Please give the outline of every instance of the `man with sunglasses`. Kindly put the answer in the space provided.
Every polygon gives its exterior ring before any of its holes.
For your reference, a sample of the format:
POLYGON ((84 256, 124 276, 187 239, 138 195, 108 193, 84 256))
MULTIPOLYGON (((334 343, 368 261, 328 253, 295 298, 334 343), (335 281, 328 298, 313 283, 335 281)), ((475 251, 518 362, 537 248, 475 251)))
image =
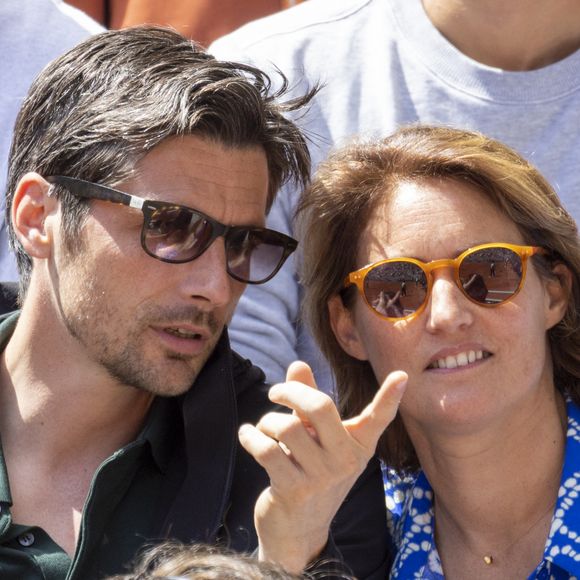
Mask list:
MULTIPOLYGON (((225 327, 246 284, 261 284, 273 277, 297 245, 292 238, 264 227, 265 216, 282 181, 306 181, 310 162, 303 136, 283 113, 306 105, 309 95, 283 103, 269 91, 270 80, 255 68, 218 61, 173 31, 151 26, 97 34, 50 64, 35 81, 17 119, 10 161, 6 204, 10 233, 20 272, 20 312, 1 318, 0 411, 0 578, 5 579, 90 579, 123 572, 143 545, 165 538, 223 544, 240 551, 253 551, 258 544, 253 522, 254 503, 269 482, 265 472, 238 444, 238 428, 274 409, 261 371, 231 351, 225 327)), ((363 577, 385 577, 387 555, 384 504, 377 464, 372 463, 334 523, 332 533, 311 553, 363 577)))

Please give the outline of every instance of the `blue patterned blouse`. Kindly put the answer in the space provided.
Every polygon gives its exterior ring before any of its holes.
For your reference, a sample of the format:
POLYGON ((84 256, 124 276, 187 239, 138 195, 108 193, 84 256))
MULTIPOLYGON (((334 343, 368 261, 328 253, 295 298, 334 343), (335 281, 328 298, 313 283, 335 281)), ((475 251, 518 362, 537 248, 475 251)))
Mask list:
MULTIPOLYGON (((429 580, 444 580, 441 562, 435 545, 434 534, 433 491, 424 473, 420 471, 416 477, 401 479, 394 471, 383 466, 383 474, 390 529, 395 545, 396 556, 391 573, 391 578, 406 580, 413 578, 429 580)), ((563 469, 557 502, 542 561, 527 580, 572 580, 580 577, 580 466, 580 409, 575 403, 567 401, 568 422, 567 439, 563 469)))

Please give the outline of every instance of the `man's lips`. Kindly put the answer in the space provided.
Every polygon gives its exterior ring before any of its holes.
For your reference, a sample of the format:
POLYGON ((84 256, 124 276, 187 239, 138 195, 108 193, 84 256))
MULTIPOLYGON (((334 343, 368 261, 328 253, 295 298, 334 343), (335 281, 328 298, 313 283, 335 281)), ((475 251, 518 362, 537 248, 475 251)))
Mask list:
POLYGON ((194 356, 202 352, 211 336, 211 334, 207 328, 203 328, 190 325, 176 324, 169 324, 167 325, 157 325, 152 327, 166 349, 182 355, 194 356))
POLYGON ((178 327, 166 327, 162 330, 179 338, 190 339, 202 339, 203 337, 202 333, 189 330, 184 328, 178 327))

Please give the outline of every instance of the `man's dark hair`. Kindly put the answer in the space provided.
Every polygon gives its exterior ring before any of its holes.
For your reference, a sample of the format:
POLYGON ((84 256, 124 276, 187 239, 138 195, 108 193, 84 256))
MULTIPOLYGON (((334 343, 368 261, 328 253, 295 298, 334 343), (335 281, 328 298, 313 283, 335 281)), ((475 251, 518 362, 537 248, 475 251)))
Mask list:
MULTIPOLYGON (((228 147, 239 148, 261 146, 265 150, 269 173, 268 210, 281 184, 290 179, 304 185, 309 177, 310 159, 305 139, 295 125, 284 116, 287 112, 299 109, 309 101, 312 94, 282 102, 288 84, 282 74, 279 89, 273 91, 270 77, 249 65, 216 60, 201 47, 170 29, 154 26, 139 26, 95 35, 52 62, 42 71, 33 84, 17 118, 10 156, 6 203, 6 215, 11 247, 15 250, 20 276, 20 297, 22 301, 30 280, 32 261, 16 238, 9 220, 14 192, 20 179, 26 172, 34 171, 44 176, 61 174, 107 185, 114 185, 128 178, 136 163, 149 151, 168 137, 194 134, 208 138, 228 147)), ((74 245, 88 210, 88 202, 74 197, 57 186, 54 191, 62 203, 65 244, 74 245)))

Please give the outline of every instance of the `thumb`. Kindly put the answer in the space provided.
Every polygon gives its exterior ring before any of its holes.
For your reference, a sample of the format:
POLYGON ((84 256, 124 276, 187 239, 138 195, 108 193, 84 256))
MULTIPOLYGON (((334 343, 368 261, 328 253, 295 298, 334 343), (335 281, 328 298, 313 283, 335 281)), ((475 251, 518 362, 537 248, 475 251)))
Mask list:
POLYGON ((294 381, 302 383, 312 388, 317 389, 316 382, 312 371, 309 365, 302 361, 294 361, 288 367, 286 375, 286 382, 292 382, 294 381))
POLYGON ((373 399, 362 411, 358 416, 344 421, 343 424, 353 438, 370 451, 374 452, 379 438, 395 417, 398 410, 399 404, 407 386, 408 375, 402 371, 396 371, 389 374, 376 393, 373 399))

